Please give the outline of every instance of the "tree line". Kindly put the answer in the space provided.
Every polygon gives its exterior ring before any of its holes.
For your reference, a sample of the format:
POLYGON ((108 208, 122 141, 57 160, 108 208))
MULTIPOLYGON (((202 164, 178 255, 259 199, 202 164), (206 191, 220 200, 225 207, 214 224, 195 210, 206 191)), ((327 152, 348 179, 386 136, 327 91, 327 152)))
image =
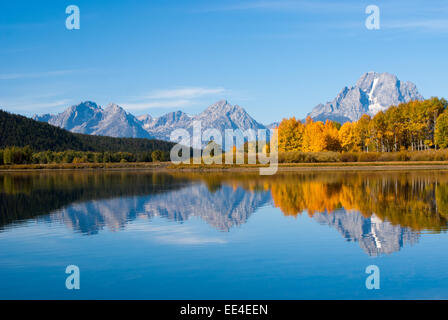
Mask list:
POLYGON ((158 150, 143 152, 138 152, 134 153, 128 152, 108 152, 76 151, 72 150, 60 151, 42 151, 34 152, 30 146, 20 147, 13 146, 4 149, 0 149, 0 165, 23 164, 71 163, 101 163, 146 162, 168 161, 170 158, 170 154, 168 151, 158 150))
POLYGON ((445 99, 433 98, 422 101, 412 101, 389 107, 386 111, 380 111, 374 116, 364 115, 357 121, 342 124, 327 120, 326 122, 316 121, 308 117, 304 123, 294 117, 282 121, 278 127, 278 143, 279 151, 284 152, 298 151, 307 152, 335 151, 370 152, 383 152, 416 151, 443 148, 448 147, 448 113, 447 109, 448 103, 445 99))

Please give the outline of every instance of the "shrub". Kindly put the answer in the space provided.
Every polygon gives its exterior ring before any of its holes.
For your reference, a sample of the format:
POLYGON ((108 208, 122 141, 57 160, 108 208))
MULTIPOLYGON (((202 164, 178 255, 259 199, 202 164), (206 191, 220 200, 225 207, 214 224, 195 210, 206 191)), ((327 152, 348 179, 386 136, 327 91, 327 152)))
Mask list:
POLYGON ((279 152, 279 163, 304 163, 327 162, 335 162, 340 161, 340 154, 336 152, 330 152, 332 151, 324 152, 309 152, 292 151, 288 152, 279 152))
POLYGON ((415 161, 444 161, 448 160, 448 151, 447 149, 443 149, 441 150, 434 150, 418 151, 410 152, 409 155, 410 160, 415 161))
POLYGON ((330 152, 319 152, 314 155, 316 162, 336 162, 340 161, 340 153, 336 152, 328 151, 330 152))
POLYGON ((410 155, 406 151, 402 151, 397 153, 396 157, 398 161, 408 161, 410 159, 410 155))
POLYGON ((375 152, 360 152, 358 156, 358 161, 361 162, 373 162, 378 161, 380 154, 375 152))
POLYGON ((357 153, 349 152, 343 152, 340 157, 341 161, 344 162, 356 162, 358 161, 358 157, 357 153))
POLYGON ((81 157, 76 157, 73 159, 73 163, 75 164, 79 163, 83 163, 87 162, 85 158, 81 157))
POLYGON ((162 152, 160 150, 156 150, 151 153, 151 155, 152 161, 155 162, 162 161, 162 152))
POLYGON ((448 160, 448 154, 447 150, 441 150, 437 152, 436 153, 434 159, 435 160, 440 161, 444 161, 448 160))
POLYGON ((3 156, 3 160, 4 164, 8 165, 13 163, 13 161, 12 150, 10 148, 6 148, 4 151, 3 156))

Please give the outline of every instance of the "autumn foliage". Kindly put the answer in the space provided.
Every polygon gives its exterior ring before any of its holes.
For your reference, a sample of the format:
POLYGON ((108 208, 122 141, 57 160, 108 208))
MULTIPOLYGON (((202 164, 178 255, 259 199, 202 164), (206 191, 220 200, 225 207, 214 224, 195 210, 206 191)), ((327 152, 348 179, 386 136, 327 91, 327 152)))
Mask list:
POLYGON ((339 123, 328 120, 324 123, 320 121, 314 121, 309 116, 304 123, 295 118, 285 119, 278 125, 279 152, 291 152, 295 151, 308 152, 337 151, 378 152, 418 151, 448 147, 448 113, 447 109, 448 103, 445 99, 432 98, 424 101, 413 101, 388 108, 385 112, 381 111, 372 118, 368 115, 363 115, 358 121, 344 123, 341 127, 339 123))

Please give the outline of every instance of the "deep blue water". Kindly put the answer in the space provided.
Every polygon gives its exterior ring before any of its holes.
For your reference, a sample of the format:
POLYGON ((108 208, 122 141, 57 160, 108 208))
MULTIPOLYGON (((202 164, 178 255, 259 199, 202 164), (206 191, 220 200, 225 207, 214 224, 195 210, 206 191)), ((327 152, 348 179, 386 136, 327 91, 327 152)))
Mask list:
POLYGON ((448 299, 448 238, 446 231, 448 173, 438 172, 371 174, 363 173, 327 174, 307 174, 271 177, 194 174, 175 175, 125 172, 0 174, 1 221, 0 242, 0 299, 303 299, 448 299), (67 290, 65 269, 69 264, 80 267, 80 290, 67 290), (365 285, 367 265, 377 265, 380 270, 380 290, 368 290, 365 285))

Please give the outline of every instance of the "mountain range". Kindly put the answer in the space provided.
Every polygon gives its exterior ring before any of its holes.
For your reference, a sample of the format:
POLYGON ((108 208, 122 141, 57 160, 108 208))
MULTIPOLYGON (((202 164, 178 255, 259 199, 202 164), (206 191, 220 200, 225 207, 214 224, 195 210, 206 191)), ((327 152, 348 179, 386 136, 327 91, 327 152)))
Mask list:
POLYGON ((118 137, 152 138, 166 140, 170 140, 170 135, 173 130, 181 128, 191 131, 193 126, 193 121, 200 120, 203 129, 210 128, 216 128, 222 132, 226 129, 239 129, 243 130, 252 129, 265 129, 266 127, 255 120, 240 106, 229 104, 227 100, 220 100, 210 106, 198 115, 191 116, 181 111, 171 112, 159 117, 154 118, 148 114, 137 117, 127 112, 121 107, 115 104, 111 104, 104 109, 99 106, 94 102, 88 101, 70 107, 63 112, 56 115, 47 114, 40 116, 34 114, 33 119, 44 122, 78 133, 118 137))
MULTIPOLYGON (((226 129, 256 130, 277 127, 278 121, 268 125, 263 125, 250 116, 243 108, 237 105, 232 105, 226 100, 221 100, 213 104, 197 115, 189 115, 181 111, 170 112, 159 117, 153 117, 148 114, 142 115, 137 117, 127 112, 121 107, 113 103, 104 108, 91 101, 86 101, 70 107, 61 113, 55 115, 47 114, 39 116, 34 114, 33 119, 51 124, 76 133, 116 137, 153 138, 164 140, 170 140, 170 135, 173 130, 181 128, 191 131, 194 120, 201 120, 202 128, 216 128, 222 132, 226 129)), ((363 114, 375 115, 377 112, 386 110, 389 106, 414 100, 422 100, 423 98, 418 91, 416 85, 410 82, 402 82, 394 75, 387 73, 368 72, 361 76, 354 86, 343 88, 336 98, 329 102, 318 105, 307 115, 317 121, 333 120, 341 123, 358 120, 363 114)))

